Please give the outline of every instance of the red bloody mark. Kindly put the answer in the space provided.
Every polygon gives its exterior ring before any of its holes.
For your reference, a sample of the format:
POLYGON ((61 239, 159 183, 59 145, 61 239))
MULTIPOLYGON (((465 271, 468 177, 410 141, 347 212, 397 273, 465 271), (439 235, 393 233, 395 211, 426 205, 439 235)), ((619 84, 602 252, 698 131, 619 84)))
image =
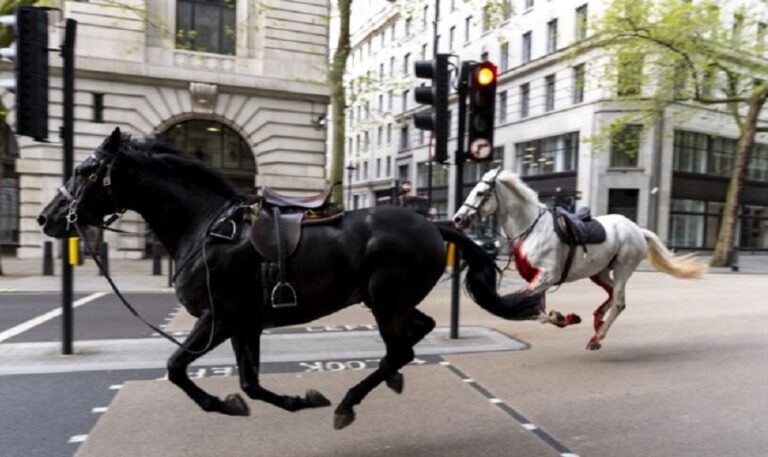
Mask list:
POLYGON ((606 309, 609 305, 612 299, 613 293, 613 287, 609 285, 603 281, 596 275, 590 277, 591 280, 602 288, 607 292, 609 296, 607 300, 598 307, 593 314, 594 316, 594 327, 596 334, 604 323, 602 319, 605 313, 606 309))
POLYGON ((518 242, 513 245, 511 249, 511 253, 514 257, 517 270, 521 277, 522 277, 529 283, 533 283, 534 281, 540 274, 539 270, 531 266, 526 256, 522 251, 522 242, 518 242))

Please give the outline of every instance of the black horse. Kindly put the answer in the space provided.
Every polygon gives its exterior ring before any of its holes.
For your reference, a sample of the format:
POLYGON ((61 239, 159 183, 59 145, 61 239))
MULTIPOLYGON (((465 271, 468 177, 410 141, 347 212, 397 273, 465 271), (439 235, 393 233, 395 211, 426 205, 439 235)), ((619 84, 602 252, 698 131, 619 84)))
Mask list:
POLYGON ((518 296, 500 297, 496 290, 496 267, 492 259, 460 232, 448 227, 439 227, 409 209, 386 207, 347 212, 340 223, 305 227, 297 251, 288 261, 288 274, 296 290, 299 306, 275 309, 263 299, 259 273, 262 260, 249 242, 249 220, 240 221, 236 237, 228 242, 217 241, 208 236, 211 225, 226 209, 242 204, 244 196, 237 193, 225 179, 190 156, 153 141, 136 141, 116 129, 89 158, 77 167, 73 176, 37 218, 46 235, 63 238, 79 223, 101 226, 106 216, 130 209, 139 213, 177 262, 176 293, 182 305, 198 320, 190 335, 168 361, 168 377, 204 410, 233 415, 249 415, 248 407, 237 393, 222 400, 203 391, 187 377, 187 365, 227 339, 231 339, 238 364, 241 388, 247 395, 289 411, 331 405, 318 391, 309 390, 304 397, 279 395, 261 386, 258 379, 260 338, 263 328, 304 323, 362 301, 371 309, 387 351, 376 370, 348 392, 335 411, 335 428, 342 428, 354 420, 353 407, 383 381, 396 392, 402 391, 402 377, 398 370, 414 359, 413 346, 435 327, 434 320, 414 308, 426 297, 443 273, 446 254, 444 240, 458 244, 468 264, 467 287, 474 300, 491 313, 507 319, 529 319, 537 316, 538 299, 518 296))

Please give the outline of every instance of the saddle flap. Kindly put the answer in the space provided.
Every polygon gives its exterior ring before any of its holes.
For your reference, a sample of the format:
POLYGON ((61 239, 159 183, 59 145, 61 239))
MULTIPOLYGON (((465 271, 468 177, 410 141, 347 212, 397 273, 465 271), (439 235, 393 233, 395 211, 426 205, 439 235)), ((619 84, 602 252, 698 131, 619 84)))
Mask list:
MULTIPOLYGON (((274 262, 278 261, 278 236, 275 230, 274 215, 268 211, 261 211, 252 226, 251 233, 251 242, 255 249, 264 259, 274 262)), ((283 232, 282 237, 285 249, 285 253, 286 257, 290 257, 297 249, 301 236, 301 227, 304 216, 303 212, 280 214, 280 224, 283 232)))
POLYGON ((575 214, 567 211, 562 208, 558 207, 553 210, 555 230, 559 238, 567 245, 575 245, 598 244, 606 241, 606 233, 604 227, 598 221, 591 218, 589 208, 581 208, 575 214))

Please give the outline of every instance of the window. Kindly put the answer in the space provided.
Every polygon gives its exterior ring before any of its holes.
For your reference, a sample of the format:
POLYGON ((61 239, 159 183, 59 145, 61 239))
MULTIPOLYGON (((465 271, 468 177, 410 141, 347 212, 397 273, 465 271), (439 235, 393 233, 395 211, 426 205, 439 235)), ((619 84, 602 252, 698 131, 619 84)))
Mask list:
POLYGON ((585 77, 585 64, 580 64, 573 67, 573 77, 572 98, 572 102, 575 104, 580 103, 584 101, 585 77))
POLYGON ((389 112, 393 112, 394 109, 393 93, 394 92, 390 91, 388 93, 388 110, 389 112))
POLYGON ((638 166, 638 159, 640 143, 640 135, 642 128, 640 125, 627 124, 621 130, 614 134, 610 141, 610 166, 618 168, 630 168, 638 166))
POLYGON ((405 36, 408 37, 411 35, 411 31, 412 19, 409 17, 405 19, 404 28, 405 26, 405 36))
POLYGON ((488 32, 491 27, 492 14, 490 5, 483 6, 482 17, 482 33, 488 32))
POLYGON ((390 178, 392 170, 391 169, 392 161, 390 156, 389 156, 387 157, 386 158, 386 172, 385 176, 390 178))
POLYGON ((554 109, 555 101, 555 74, 545 76, 545 111, 551 111, 554 109))
POLYGON ((758 46, 764 47, 766 44, 766 36, 768 29, 768 24, 760 21, 757 25, 757 31, 756 35, 757 41, 758 46))
POLYGON ((422 29, 426 29, 427 26, 429 21, 428 14, 429 9, 428 5, 423 6, 422 19, 422 29))
POLYGON ((400 134, 399 151, 404 151, 408 149, 409 147, 409 132, 407 124, 406 126, 401 127, 400 134))
POLYGON ((383 127, 381 126, 379 126, 377 130, 377 146, 382 146, 383 142, 383 127))
POLYGON ((747 175, 747 179, 758 181, 768 182, 768 144, 754 144, 751 161, 748 167, 747 175))
POLYGON ((507 42, 500 44, 499 67, 501 73, 509 69, 509 46, 507 42))
POLYGON ((552 53, 557 50, 558 28, 558 23, 557 19, 553 19, 547 23, 547 53, 552 53))
MULTIPOLYGON (((679 171, 728 177, 731 175, 737 141, 733 139, 691 132, 676 130, 674 138, 674 149, 673 170, 679 171)), ((763 148, 767 145, 755 144, 752 159, 748 167, 748 177, 754 176, 753 180, 765 175, 759 169, 764 166, 763 148)))
POLYGON ((637 58, 624 58, 619 62, 618 79, 617 95, 621 97, 630 96, 635 96, 640 95, 641 90, 642 72, 643 63, 641 59, 637 58))
POLYGON ((226 0, 178 0, 176 15, 176 48, 180 49, 229 55, 235 55, 236 23, 236 12, 234 2, 226 0))
POLYGON ((671 199, 670 224, 670 247, 703 247, 704 243, 706 208, 706 202, 697 200, 679 199, 671 199))
POLYGON ((386 141, 387 145, 391 145, 392 141, 392 124, 388 124, 387 126, 386 137, 386 141))
POLYGON ((362 179, 364 180, 368 180, 368 162, 367 160, 363 162, 363 174, 362 179))
POLYGON ((95 123, 104 123, 104 94, 98 93, 92 93, 93 108, 93 112, 92 121, 95 123))
POLYGON ((409 90, 405 90, 402 94, 402 112, 404 112, 408 111, 409 105, 408 107, 409 95, 410 91, 409 90))
POLYGON ((410 53, 406 53, 404 57, 403 62, 403 73, 406 77, 409 74, 410 70, 410 53))
POLYGON ((587 3, 575 9, 575 40, 578 41, 585 39, 587 34, 587 21, 588 19, 587 14, 588 10, 587 7, 587 3))
POLYGON ((521 51, 522 63, 528 63, 531 59, 531 49, 532 45, 531 38, 531 31, 522 34, 522 46, 521 51))
POLYGON ((379 94, 378 97, 378 103, 379 111, 380 113, 384 112, 384 98, 383 94, 379 94))
POLYGON ((398 179, 402 181, 409 180, 410 180, 410 168, 408 164, 398 165, 398 179))
POLYGON ((465 19, 465 30, 464 39, 465 43, 469 42, 471 37, 471 26, 472 16, 467 16, 465 19))
POLYGON ((395 41, 396 37, 396 23, 393 23, 390 27, 390 41, 393 42, 395 41))
POLYGON ((488 61, 489 57, 489 53, 486 51, 485 51, 481 53, 480 60, 481 62, 485 62, 488 61))
POLYGON ((502 7, 502 15, 504 20, 506 21, 510 19, 511 18, 512 10, 511 0, 503 0, 502 7))
POLYGON ((579 149, 579 132, 574 132, 561 135, 516 144, 517 170, 521 175, 526 176, 565 172, 574 172, 577 168, 579 149))
POLYGON ((674 136, 674 150, 673 169, 677 171, 682 171, 702 174, 707 172, 708 136, 703 134, 676 130, 674 136))
POLYGON ((426 60, 427 54, 427 50, 428 46, 425 42, 425 44, 422 44, 421 50, 421 54, 420 56, 421 60, 426 60))
POLYGON ((393 56, 394 57, 390 57, 389 67, 389 73, 390 77, 393 77, 394 75, 395 61, 395 57, 393 56))
POLYGON ((530 9, 534 7, 534 0, 525 0, 525 9, 530 9))
POLYGON ((198 158, 211 167, 217 169, 233 182, 236 188, 252 190, 254 185, 254 175, 257 171, 253 155, 249 146, 237 132, 218 122, 205 120, 188 120, 172 126, 160 135, 169 144, 198 158))
POLYGON ((507 106, 507 91, 503 91, 498 93, 498 123, 502 123, 506 122, 507 106))
POLYGON ((456 27, 452 26, 449 30, 449 40, 448 44, 449 50, 453 50, 454 49, 454 45, 455 31, 456 27))
POLYGON ((520 86, 520 117, 525 118, 529 116, 530 98, 530 83, 526 83, 520 86))
POLYGON ((377 158, 375 164, 375 178, 380 178, 381 176, 381 158, 377 158))

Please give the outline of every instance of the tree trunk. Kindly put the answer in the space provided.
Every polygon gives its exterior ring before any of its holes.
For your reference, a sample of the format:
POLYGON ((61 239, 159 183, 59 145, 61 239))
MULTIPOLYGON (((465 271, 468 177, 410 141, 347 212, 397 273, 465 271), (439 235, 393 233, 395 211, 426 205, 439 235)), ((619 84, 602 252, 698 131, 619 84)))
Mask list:
POLYGON ((748 103, 748 113, 736 147, 732 173, 729 184, 718 237, 711 262, 711 266, 719 267, 728 266, 734 245, 738 223, 738 213, 741 194, 751 157, 757 131, 757 125, 760 113, 768 95, 768 90, 763 90, 751 97, 748 103))
MULTIPOLYGON (((352 0, 338 0, 338 6, 340 21, 340 27, 337 47, 334 53, 330 74, 331 106, 333 131, 332 132, 332 151, 330 173, 329 179, 332 184, 344 182, 344 167, 345 127, 346 123, 345 115, 346 101, 344 85, 344 77, 347 60, 351 50, 350 45, 350 16, 352 0)), ((335 186, 332 198, 333 202, 339 205, 343 205, 343 186, 335 186)))

